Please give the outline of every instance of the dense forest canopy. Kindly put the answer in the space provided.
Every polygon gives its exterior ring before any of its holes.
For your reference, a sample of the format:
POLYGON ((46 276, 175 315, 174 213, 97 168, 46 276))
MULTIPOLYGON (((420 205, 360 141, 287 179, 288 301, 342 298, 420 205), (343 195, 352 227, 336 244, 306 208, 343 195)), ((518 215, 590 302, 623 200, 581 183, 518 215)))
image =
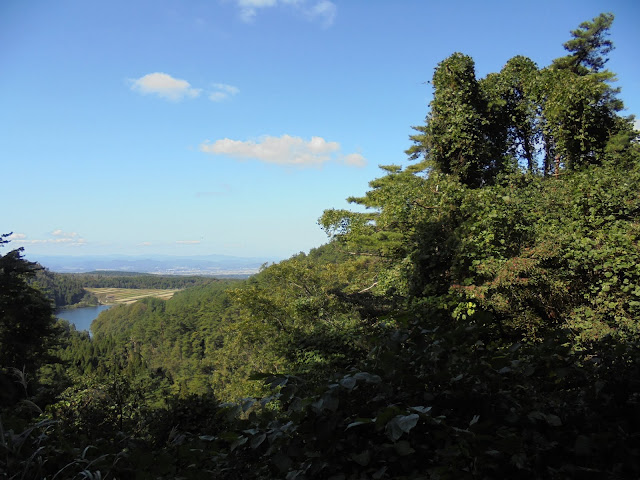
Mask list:
POLYGON ((424 125, 414 127, 409 166, 388 165, 364 196, 349 199, 366 210, 326 210, 319 222, 330 237, 327 245, 270 266, 246 281, 220 281, 191 286, 169 300, 147 299, 102 313, 92 326, 93 338, 63 322, 54 323, 47 298, 27 282, 36 268, 15 250, 0 257, 0 341, 2 382, 18 386, 2 398, 0 474, 8 478, 202 478, 365 479, 637 478, 640 473, 640 344, 640 143, 631 118, 619 115, 624 107, 606 63, 614 44, 607 38, 614 16, 603 14, 575 29, 565 47, 567 55, 542 68, 521 55, 508 60, 502 70, 477 80, 473 59, 457 52, 437 65, 432 80, 434 95, 424 125))

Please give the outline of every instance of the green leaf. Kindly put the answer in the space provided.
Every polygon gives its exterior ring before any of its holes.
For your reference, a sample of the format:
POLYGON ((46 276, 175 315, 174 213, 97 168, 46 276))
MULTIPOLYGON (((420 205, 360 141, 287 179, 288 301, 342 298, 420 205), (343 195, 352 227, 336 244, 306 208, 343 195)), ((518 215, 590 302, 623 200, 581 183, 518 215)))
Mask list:
POLYGON ((366 372, 357 372, 353 377, 357 380, 363 380, 367 382, 368 383, 377 384, 381 382, 382 381, 380 376, 366 372))
POLYGON ((370 424, 374 422, 374 420, 369 418, 357 418, 355 421, 348 424, 345 430, 347 430, 353 427, 359 426, 362 425, 370 424))
POLYGON ((349 376, 340 380, 340 385, 348 390, 352 390, 356 385, 357 381, 354 377, 349 377, 349 376))
POLYGON ((234 451, 238 446, 244 445, 248 441, 248 437, 242 436, 241 436, 231 444, 229 448, 230 448, 230 451, 234 451))
POLYGON ((419 415, 414 413, 415 414, 403 415, 399 415, 390 420, 385 427, 385 433, 391 440, 395 442, 401 437, 403 433, 408 433, 411 429, 415 427, 419 419, 419 415))
POLYGON ((252 449, 256 449, 257 448, 263 443, 266 438, 266 434, 265 433, 261 433, 261 434, 254 436, 251 440, 250 445, 252 449))
POLYGON ((408 408, 419 413, 425 414, 429 413, 432 409, 432 407, 418 406, 413 406, 408 408))

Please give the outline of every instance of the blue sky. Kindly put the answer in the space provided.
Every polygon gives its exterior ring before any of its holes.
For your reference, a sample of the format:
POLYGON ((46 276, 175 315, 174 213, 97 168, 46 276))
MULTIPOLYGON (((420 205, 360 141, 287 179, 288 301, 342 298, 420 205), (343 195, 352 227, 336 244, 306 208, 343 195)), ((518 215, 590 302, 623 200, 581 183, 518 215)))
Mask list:
POLYGON ((321 245, 327 239, 316 223, 325 208, 347 208, 346 197, 365 193, 369 181, 383 174, 378 165, 408 163, 403 152, 410 146, 411 125, 423 124, 431 96, 430 80, 436 64, 457 50, 474 57, 478 78, 497 71, 515 54, 530 56, 541 68, 565 53, 562 46, 579 23, 609 11, 617 15, 610 35, 615 44, 608 67, 616 73, 628 114, 640 114, 640 1, 505 1, 253 0, 43 1, 3 0, 0 4, 0 165, 1 184, 0 233, 14 232, 11 247, 25 246, 25 254, 86 255, 90 254, 191 255, 213 254, 281 258, 321 245))

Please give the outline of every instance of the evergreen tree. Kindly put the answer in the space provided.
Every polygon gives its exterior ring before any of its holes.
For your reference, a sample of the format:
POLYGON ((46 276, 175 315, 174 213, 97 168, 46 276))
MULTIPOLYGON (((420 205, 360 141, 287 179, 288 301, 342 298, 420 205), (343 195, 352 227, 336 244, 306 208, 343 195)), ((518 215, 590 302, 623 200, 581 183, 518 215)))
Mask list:
MULTIPOLYGON (((54 327, 53 307, 50 301, 38 290, 29 285, 28 280, 34 276, 39 268, 36 263, 25 260, 22 256, 23 248, 15 249, 0 257, 0 369, 6 372, 10 367, 32 374, 47 360, 46 353, 55 334, 54 327)), ((0 237, 0 246, 8 242, 7 237, 11 234, 5 234, 0 237)))
POLYGON ((608 35, 615 16, 611 13, 602 13, 591 21, 587 21, 580 24, 578 29, 572 31, 571 34, 573 38, 563 45, 570 54, 566 56, 554 60, 553 66, 559 69, 568 69, 574 73, 581 75, 585 75, 591 73, 597 73, 604 68, 607 61, 606 55, 610 53, 614 47, 612 42, 606 38, 608 35))

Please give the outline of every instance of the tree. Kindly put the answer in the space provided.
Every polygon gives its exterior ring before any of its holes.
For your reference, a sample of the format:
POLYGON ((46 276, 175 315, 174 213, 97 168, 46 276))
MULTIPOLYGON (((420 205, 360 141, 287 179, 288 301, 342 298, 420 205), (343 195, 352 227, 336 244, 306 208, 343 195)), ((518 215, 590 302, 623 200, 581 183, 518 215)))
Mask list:
MULTIPOLYGON (((23 248, 17 248, 0 257, 0 370, 16 368, 27 373, 34 373, 38 367, 45 362, 47 351, 55 334, 55 321, 52 304, 41 292, 28 284, 28 279, 33 278, 40 267, 36 263, 25 260, 22 256, 23 248)), ((6 238, 11 234, 2 234, 0 238, 0 247, 10 241, 6 238)))
POLYGON ((432 140, 432 158, 443 173, 451 173, 459 177, 462 183, 471 186, 479 186, 490 183, 496 172, 495 157, 496 152, 491 150, 492 144, 488 130, 489 124, 487 120, 487 105, 475 75, 475 65, 471 57, 456 53, 443 61, 436 70, 433 77, 434 95, 429 123, 434 136, 432 140))
POLYGON ((528 171, 533 172, 536 166, 536 146, 541 138, 541 133, 539 128, 538 105, 535 93, 535 86, 539 71, 535 63, 529 58, 522 56, 517 56, 510 59, 498 74, 490 74, 480 82, 484 95, 488 99, 490 112, 494 112, 490 118, 493 126, 493 137, 498 141, 497 146, 504 155, 525 160, 528 171))
POLYGON ((612 72, 603 69, 608 60, 606 56, 614 49, 613 44, 607 37, 614 18, 612 13, 602 13, 591 21, 581 23, 578 29, 571 32, 573 38, 563 45, 570 55, 556 59, 550 67, 541 72, 540 86, 542 114, 545 118, 546 130, 544 134, 547 152, 552 153, 557 167, 562 162, 567 169, 572 170, 584 165, 599 162, 598 158, 603 158, 608 143, 614 138, 619 142, 619 133, 626 128, 617 115, 623 108, 622 101, 617 98, 619 88, 614 88, 609 84, 616 79, 612 72))
POLYGON ((587 21, 580 24, 578 29, 571 32, 573 39, 568 41, 563 45, 570 55, 556 59, 553 63, 554 67, 560 69, 568 69, 576 74, 583 75, 600 72, 607 61, 606 55, 613 50, 613 43, 605 37, 607 37, 614 18, 613 13, 602 13, 591 21, 587 21))
POLYGON ((621 126, 617 114, 623 107, 622 102, 616 98, 617 89, 612 89, 608 82, 614 77, 610 72, 593 73, 582 76, 567 70, 547 69, 542 73, 541 80, 544 95, 541 104, 546 127, 545 139, 549 144, 549 150, 554 152, 557 163, 562 162, 567 169, 572 170, 587 164, 599 163, 610 139, 617 135, 621 126))
POLYGON ((423 155, 434 167, 443 173, 456 175, 462 183, 474 188, 491 182, 500 168, 500 154, 496 149, 489 128, 489 123, 486 117, 487 105, 475 76, 475 67, 472 58, 457 52, 438 64, 433 77, 434 97, 430 105, 431 110, 427 117, 425 126, 414 128, 420 133, 411 137, 415 145, 406 152, 415 159, 423 155))

